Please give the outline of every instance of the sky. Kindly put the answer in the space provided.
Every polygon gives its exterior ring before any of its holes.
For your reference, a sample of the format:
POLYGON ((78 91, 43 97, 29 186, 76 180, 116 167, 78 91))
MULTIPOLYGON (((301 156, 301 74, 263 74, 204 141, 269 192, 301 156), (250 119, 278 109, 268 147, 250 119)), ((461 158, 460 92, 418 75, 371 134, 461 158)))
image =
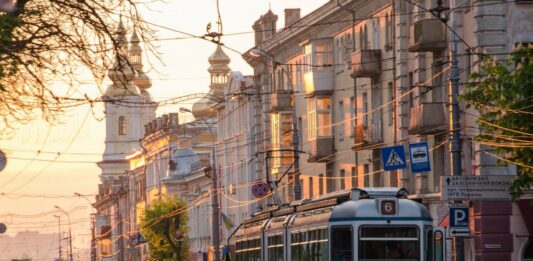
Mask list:
MULTIPOLYGON (((88 202, 93 202, 99 180, 100 169, 94 164, 101 160, 104 147, 105 130, 103 108, 100 106, 91 111, 87 105, 66 112, 61 118, 61 123, 52 125, 42 121, 36 120, 20 127, 15 136, 8 140, 0 140, 0 149, 7 153, 8 161, 6 168, 0 172, 0 221, 8 225, 6 234, 13 235, 22 230, 37 230, 44 233, 57 231, 57 219, 52 216, 62 213, 53 210, 56 205, 70 212, 74 239, 79 238, 80 248, 89 234, 89 215, 93 210, 88 202), (88 195, 84 197, 76 197, 74 193, 88 195)), ((163 60, 158 61, 152 56, 145 57, 145 68, 153 83, 150 92, 155 100, 161 100, 193 93, 204 93, 208 91, 209 79, 207 58, 214 52, 216 46, 212 43, 199 39, 162 40, 155 43, 163 60)), ((278 16, 277 29, 283 28, 284 22, 284 8, 301 8, 302 17, 327 2, 326 0, 219 0, 224 34, 236 34, 223 37, 222 42, 227 46, 237 50, 242 53, 254 46, 253 36, 252 23, 270 9, 278 16)), ((215 29, 217 17, 215 0, 204 0, 186 1, 167 0, 140 7, 144 19, 152 24, 161 26, 152 26, 158 38, 176 38, 184 35, 162 28, 166 27, 196 35, 206 34, 206 24, 211 23, 215 29)), ((225 49, 226 54, 231 58, 230 68, 234 71, 240 71, 244 74, 252 74, 251 69, 238 53, 225 49)), ((98 97, 96 84, 87 84, 79 87, 79 93, 87 94, 91 97, 98 97)), ((190 107, 192 102, 158 108, 158 115, 170 112, 176 112, 180 106, 190 107)))

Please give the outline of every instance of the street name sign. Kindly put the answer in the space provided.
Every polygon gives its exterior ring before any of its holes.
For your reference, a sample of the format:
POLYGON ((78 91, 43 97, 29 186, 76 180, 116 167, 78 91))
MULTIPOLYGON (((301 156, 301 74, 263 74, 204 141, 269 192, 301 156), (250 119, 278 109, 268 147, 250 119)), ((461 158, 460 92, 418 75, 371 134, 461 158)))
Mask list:
POLYGON ((449 212, 450 227, 449 230, 450 236, 455 237, 465 237, 470 236, 469 225, 469 208, 466 206, 451 206, 449 212))
POLYGON ((490 175, 485 176, 441 176, 442 199, 445 200, 511 200, 511 195, 508 190, 515 176, 507 175, 500 175, 496 176, 490 175))
POLYGON ((409 150, 411 170, 413 173, 422 172, 428 172, 431 170, 430 166, 430 162, 428 148, 428 144, 425 142, 421 142, 419 143, 409 144, 409 150))
POLYGON ((382 156, 383 167, 385 171, 389 171, 406 168, 406 163, 404 147, 401 145, 398 146, 384 147, 381 152, 382 156))

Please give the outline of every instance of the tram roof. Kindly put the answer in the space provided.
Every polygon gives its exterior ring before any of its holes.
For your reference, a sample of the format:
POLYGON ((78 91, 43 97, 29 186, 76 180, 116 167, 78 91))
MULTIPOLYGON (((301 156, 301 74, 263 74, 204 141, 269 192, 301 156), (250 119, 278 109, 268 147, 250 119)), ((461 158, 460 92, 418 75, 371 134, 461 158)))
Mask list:
POLYGON ((340 221, 371 220, 389 220, 393 219, 407 221, 432 221, 431 215, 425 206, 417 202, 407 199, 397 199, 397 211, 395 215, 382 215, 380 212, 380 204, 381 200, 375 199, 362 199, 358 200, 352 200, 344 202, 334 208, 330 218, 330 222, 340 221))

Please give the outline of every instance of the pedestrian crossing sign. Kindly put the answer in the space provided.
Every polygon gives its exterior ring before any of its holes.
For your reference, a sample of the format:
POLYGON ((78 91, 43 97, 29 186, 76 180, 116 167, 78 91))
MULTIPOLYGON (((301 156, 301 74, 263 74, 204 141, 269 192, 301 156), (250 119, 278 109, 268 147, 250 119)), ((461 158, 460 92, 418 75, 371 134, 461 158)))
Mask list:
POLYGON ((383 168, 385 171, 389 171, 406 168, 406 161, 404 147, 401 145, 397 146, 386 147, 382 148, 381 155, 382 156, 383 168))

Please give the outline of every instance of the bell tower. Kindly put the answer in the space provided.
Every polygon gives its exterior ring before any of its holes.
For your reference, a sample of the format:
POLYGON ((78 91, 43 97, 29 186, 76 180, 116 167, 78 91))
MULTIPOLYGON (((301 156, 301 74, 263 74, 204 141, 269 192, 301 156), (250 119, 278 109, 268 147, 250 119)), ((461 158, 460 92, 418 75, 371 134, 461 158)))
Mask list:
POLYGON ((131 153, 136 149, 140 149, 139 141, 144 135, 144 125, 155 119, 155 112, 157 108, 157 103, 153 102, 148 91, 152 84, 150 78, 142 71, 143 67, 142 60, 142 50, 139 44, 140 40, 136 32, 133 33, 130 40, 131 45, 128 50, 128 41, 126 37, 126 30, 121 20, 116 32, 119 48, 114 65, 108 71, 108 76, 112 82, 108 87, 102 98, 105 104, 105 117, 106 127, 105 150, 103 156, 103 160, 96 164, 102 169, 101 178, 102 181, 116 179, 118 175, 123 174, 125 170, 129 168, 129 164, 126 156, 131 153))

